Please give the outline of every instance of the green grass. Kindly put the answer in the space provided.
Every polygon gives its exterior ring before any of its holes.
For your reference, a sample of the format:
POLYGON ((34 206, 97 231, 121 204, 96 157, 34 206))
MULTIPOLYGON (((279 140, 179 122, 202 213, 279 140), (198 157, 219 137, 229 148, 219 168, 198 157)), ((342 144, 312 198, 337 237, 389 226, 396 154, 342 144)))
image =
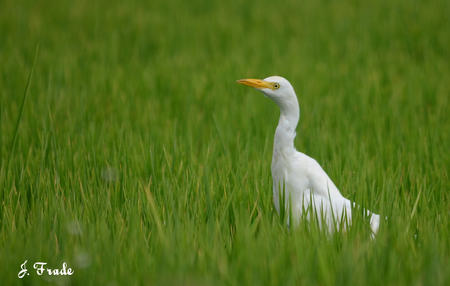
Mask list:
POLYGON ((273 1, 44 1, 4 0, 0 2, 0 284, 4 285, 72 284, 77 285, 174 285, 448 285, 450 281, 449 109, 450 79, 450 6, 448 1, 294 1, 278 5, 273 1), (328 237, 316 229, 303 226, 289 232, 273 209, 270 168, 272 142, 279 111, 275 104, 255 91, 235 84, 235 80, 245 77, 264 77, 275 74, 287 77, 296 88, 302 112, 296 140, 297 149, 317 159, 347 198, 389 218, 389 222, 382 224, 376 241, 370 241, 361 215, 349 231, 328 237), (66 261, 76 272, 71 278, 29 276, 20 281, 16 275, 25 259, 30 262, 43 261, 56 268, 66 261), (38 44, 39 50, 24 106, 22 101, 38 44))

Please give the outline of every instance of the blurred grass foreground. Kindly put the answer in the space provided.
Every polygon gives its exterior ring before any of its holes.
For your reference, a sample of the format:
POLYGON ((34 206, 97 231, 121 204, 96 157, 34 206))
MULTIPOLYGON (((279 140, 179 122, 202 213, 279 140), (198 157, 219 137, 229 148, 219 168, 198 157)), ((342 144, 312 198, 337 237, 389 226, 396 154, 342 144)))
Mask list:
POLYGON ((49 1, 1 0, 0 7, 0 281, 1 285, 262 285, 450 285, 449 121, 450 67, 450 1, 266 1, 49 1), (278 107, 255 91, 236 85, 235 80, 245 77, 263 77, 280 74, 290 80, 299 95, 301 117, 295 146, 318 161, 346 197, 390 219, 382 225, 375 241, 368 238, 363 220, 356 220, 349 231, 327 236, 318 229, 304 225, 294 230, 286 229, 273 207, 270 168, 273 135, 278 117, 278 107), (64 262, 75 271, 72 276, 37 275, 32 266, 37 261, 46 262, 49 268, 61 268, 64 262), (25 259, 30 274, 19 280, 18 274, 25 259), (25 92, 37 45, 39 49, 29 87, 25 92))

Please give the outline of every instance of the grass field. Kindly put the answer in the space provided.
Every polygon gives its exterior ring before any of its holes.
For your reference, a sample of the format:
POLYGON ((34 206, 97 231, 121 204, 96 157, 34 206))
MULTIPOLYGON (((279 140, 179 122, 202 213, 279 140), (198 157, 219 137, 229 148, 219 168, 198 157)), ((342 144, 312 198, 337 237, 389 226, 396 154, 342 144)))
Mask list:
POLYGON ((46 1, 2 0, 0 6, 0 280, 2 285, 244 285, 450 285, 450 212, 449 155, 450 36, 450 1, 290 1, 281 5, 273 1, 46 1), (234 80, 247 77, 264 77, 275 74, 287 77, 296 88, 302 112, 296 140, 297 149, 316 158, 347 198, 389 218, 373 242, 368 236, 363 219, 357 217, 350 231, 327 236, 316 228, 301 227, 288 231, 273 208, 270 167, 273 136, 279 113, 275 104, 254 90, 237 85, 234 80), (70 277, 37 276, 31 264, 37 261, 47 262, 50 268, 60 268, 64 261, 76 272, 70 277), (24 260, 31 274, 20 280, 17 275, 24 260), (36 54, 34 69, 27 92, 26 87, 36 54))

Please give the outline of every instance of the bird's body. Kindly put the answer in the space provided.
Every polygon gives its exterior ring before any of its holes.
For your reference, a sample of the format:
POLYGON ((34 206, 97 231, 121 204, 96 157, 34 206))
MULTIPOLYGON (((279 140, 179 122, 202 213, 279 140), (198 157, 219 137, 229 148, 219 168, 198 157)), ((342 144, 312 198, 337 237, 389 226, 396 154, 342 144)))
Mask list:
MULTIPOLYGON (((248 79, 237 81, 240 83, 257 88, 270 98, 275 101, 280 108, 280 118, 275 133, 271 171, 273 180, 273 198, 276 209, 279 213, 283 205, 293 217, 294 223, 298 223, 304 213, 309 219, 309 214, 313 211, 320 216, 318 223, 325 222, 329 230, 333 231, 335 227, 344 224, 350 225, 352 216, 352 206, 356 206, 343 196, 316 160, 296 150, 294 146, 294 141, 296 134, 296 129, 300 116, 300 112, 297 97, 293 88, 287 80, 278 76, 273 76, 262 80, 248 79)), ((370 223, 373 233, 377 232, 379 224, 379 215, 367 211, 366 213, 370 218, 370 223)))

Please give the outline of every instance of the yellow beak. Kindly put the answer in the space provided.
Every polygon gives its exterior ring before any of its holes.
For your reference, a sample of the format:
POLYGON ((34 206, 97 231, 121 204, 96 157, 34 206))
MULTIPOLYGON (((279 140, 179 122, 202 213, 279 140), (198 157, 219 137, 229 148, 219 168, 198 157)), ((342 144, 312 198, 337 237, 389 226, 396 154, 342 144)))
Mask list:
POLYGON ((274 89, 273 84, 269 82, 263 80, 257 79, 241 79, 236 81, 238 82, 238 83, 252 87, 259 88, 265 88, 274 89))

